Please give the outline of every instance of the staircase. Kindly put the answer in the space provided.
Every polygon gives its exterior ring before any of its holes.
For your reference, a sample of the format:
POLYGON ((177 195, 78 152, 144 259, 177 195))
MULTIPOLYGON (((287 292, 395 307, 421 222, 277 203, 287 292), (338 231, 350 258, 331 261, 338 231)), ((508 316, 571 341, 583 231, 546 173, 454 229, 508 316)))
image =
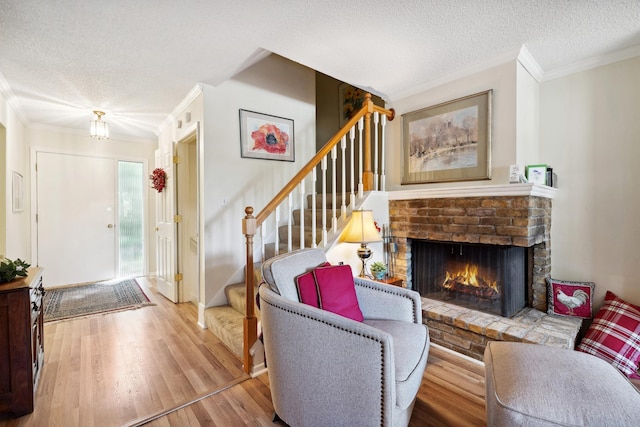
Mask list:
MULTIPOLYGON (((235 354, 241 359, 243 355, 243 347, 244 319, 246 311, 246 284, 244 282, 229 285, 224 289, 228 304, 206 309, 204 314, 205 324, 210 331, 215 335, 235 354)), ((293 225, 301 225, 301 216, 304 215, 305 247, 311 247, 312 237, 313 210, 309 208, 292 210, 293 225)), ((288 235, 290 227, 286 224, 278 227, 279 240, 278 253, 288 253, 288 235)), ((261 263, 254 263, 254 295, 256 295, 262 279, 261 274, 261 263)), ((293 250, 300 248, 300 227, 291 227, 292 233, 293 250)), ((275 243, 265 243, 265 260, 276 255, 275 243)), ((320 243, 323 235, 321 227, 316 227, 316 244, 320 243)), ((333 211, 332 199, 326 202, 326 211, 333 211)), ((313 195, 307 195, 307 206, 313 206, 313 195)), ((322 196, 316 195, 316 207, 321 205, 322 196)), ((254 305, 257 319, 261 319, 258 307, 254 305)), ((321 209, 316 209, 316 218, 322 217, 321 209)), ((336 208, 339 212, 342 201, 340 197, 336 208)))
POLYGON ((367 93, 363 106, 298 172, 261 211, 254 216, 254 207, 246 207, 242 227, 246 243, 246 254, 244 296, 238 284, 230 286, 226 291, 229 305, 207 309, 205 316, 207 325, 223 342, 237 354, 240 349, 245 372, 254 374, 262 361, 257 358, 263 354, 258 343, 258 311, 255 306, 256 279, 253 273, 260 270, 254 262, 255 254, 261 261, 280 253, 290 252, 297 248, 318 246, 327 249, 337 238, 351 216, 347 206, 355 208, 357 199, 363 200, 365 191, 385 190, 385 128, 387 120, 393 120, 395 112, 375 105, 371 100, 371 95, 367 93), (294 207, 306 205, 303 213, 295 213, 294 207), (237 311, 242 318, 242 328, 237 316, 233 311, 237 311), (259 250, 257 255, 254 247, 255 239, 259 250), (237 342, 238 336, 242 336, 242 345, 237 342), (233 301, 244 300, 244 304, 233 301))

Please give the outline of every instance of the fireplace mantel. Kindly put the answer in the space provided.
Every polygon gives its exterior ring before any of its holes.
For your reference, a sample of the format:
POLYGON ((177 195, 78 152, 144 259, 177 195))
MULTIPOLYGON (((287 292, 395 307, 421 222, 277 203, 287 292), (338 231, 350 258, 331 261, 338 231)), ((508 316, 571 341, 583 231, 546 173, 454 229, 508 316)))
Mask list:
POLYGON ((389 191, 389 200, 406 200, 419 199, 442 198, 484 197, 501 197, 534 196, 553 199, 557 191, 556 188, 536 184, 527 183, 523 184, 485 185, 474 186, 456 187, 425 188, 408 190, 389 191))

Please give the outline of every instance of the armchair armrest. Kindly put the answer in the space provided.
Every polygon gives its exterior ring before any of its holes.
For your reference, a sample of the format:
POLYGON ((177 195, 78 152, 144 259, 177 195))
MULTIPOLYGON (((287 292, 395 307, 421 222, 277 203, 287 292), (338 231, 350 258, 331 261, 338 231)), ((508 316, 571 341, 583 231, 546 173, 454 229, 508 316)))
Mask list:
POLYGON ((376 319, 399 320, 421 324, 422 322, 422 304, 420 296, 418 292, 404 288, 392 286, 371 280, 356 277, 354 278, 356 291, 360 308, 365 319, 376 319))
POLYGON ((395 402, 395 364, 392 339, 388 333, 365 324, 304 304, 286 299, 262 286, 260 290, 263 333, 274 406, 277 413, 288 425, 304 425, 311 419, 318 425, 342 425, 358 418, 365 425, 388 425, 392 419, 395 402))

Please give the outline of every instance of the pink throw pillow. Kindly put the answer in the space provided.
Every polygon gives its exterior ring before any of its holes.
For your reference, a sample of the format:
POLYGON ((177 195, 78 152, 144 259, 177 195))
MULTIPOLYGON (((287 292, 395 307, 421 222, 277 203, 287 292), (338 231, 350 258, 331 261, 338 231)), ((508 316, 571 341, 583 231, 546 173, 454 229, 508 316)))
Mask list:
POLYGON ((613 365, 629 378, 640 379, 640 307, 631 304, 621 299, 611 292, 607 291, 604 303, 577 349, 577 350, 597 356, 607 361, 613 365))
POLYGON ((318 291, 320 308, 360 322, 363 322, 363 316, 358 303, 352 271, 349 265, 335 265, 337 266, 320 267, 316 268, 313 272, 318 291))
MULTIPOLYGON (((299 301, 317 308, 320 308, 317 288, 314 276, 313 277, 313 270, 306 273, 304 273, 296 277, 296 285, 299 301)), ((319 266, 321 267, 330 266, 330 262, 325 262, 319 266)))

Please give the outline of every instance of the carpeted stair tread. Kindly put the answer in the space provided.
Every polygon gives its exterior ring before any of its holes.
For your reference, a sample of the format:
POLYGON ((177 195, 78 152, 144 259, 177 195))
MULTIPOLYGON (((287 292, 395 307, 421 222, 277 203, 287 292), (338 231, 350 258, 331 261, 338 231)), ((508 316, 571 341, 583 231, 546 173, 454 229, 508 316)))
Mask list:
MULTIPOLYGON (((244 314, 246 311, 246 290, 245 283, 240 283, 236 284, 228 285, 225 289, 225 294, 227 298, 228 304, 234 309, 244 316, 244 314)), ((256 317, 260 318, 260 314, 258 309, 254 303, 254 309, 256 317)), ((254 295, 258 294, 258 289, 256 286, 254 289, 254 295)))
POLYGON ((229 305, 212 307, 205 310, 204 316, 205 324, 210 331, 216 336, 235 354, 241 359, 243 356, 243 344, 244 322, 244 315, 239 312, 229 305))

